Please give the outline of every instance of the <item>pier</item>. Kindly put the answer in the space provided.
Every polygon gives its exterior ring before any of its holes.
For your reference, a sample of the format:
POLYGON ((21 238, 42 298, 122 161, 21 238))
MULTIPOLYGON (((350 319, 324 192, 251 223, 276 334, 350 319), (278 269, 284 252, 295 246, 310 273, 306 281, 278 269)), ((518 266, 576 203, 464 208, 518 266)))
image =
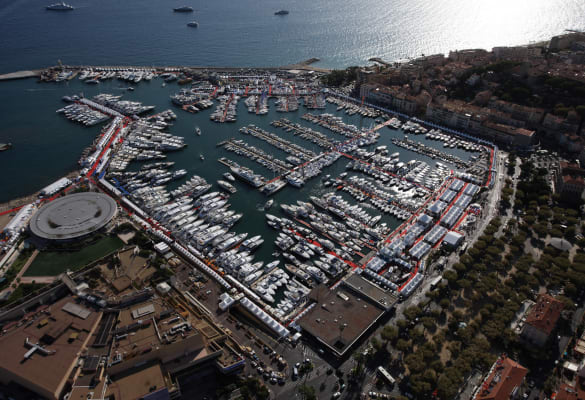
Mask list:
POLYGON ((234 139, 230 139, 224 146, 226 150, 234 152, 237 154, 243 155, 273 171, 282 174, 288 173, 289 171, 287 164, 280 160, 274 158, 270 159, 267 154, 260 150, 248 145, 237 143, 234 139))
POLYGON ((298 145, 292 143, 276 135, 269 132, 263 130, 255 126, 250 125, 250 126, 240 129, 240 132, 247 133, 276 147, 290 154, 295 155, 302 152, 302 156, 298 154, 298 157, 304 160, 309 160, 315 157, 317 155, 315 153, 298 145))
POLYGON ((298 136, 315 144, 323 148, 328 149, 332 148, 335 143, 325 135, 321 133, 305 127, 295 125, 286 118, 282 118, 282 119, 271 122, 272 125, 293 133, 293 135, 298 136))
POLYGON ((23 71, 19 71, 10 73, 2 74, 0 76, 0 81, 14 80, 19 79, 24 79, 36 77, 40 77, 41 73, 44 70, 25 70, 23 71))

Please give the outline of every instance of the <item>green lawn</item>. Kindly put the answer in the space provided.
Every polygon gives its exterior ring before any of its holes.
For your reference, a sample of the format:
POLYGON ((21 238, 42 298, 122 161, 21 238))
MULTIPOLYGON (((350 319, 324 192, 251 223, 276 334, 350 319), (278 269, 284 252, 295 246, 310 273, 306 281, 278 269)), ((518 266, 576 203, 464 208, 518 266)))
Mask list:
POLYGON ((66 271, 67 269, 72 270, 76 270, 97 259, 98 259, 123 246, 123 242, 118 237, 106 237, 78 251, 70 252, 40 252, 23 276, 54 276, 66 271))

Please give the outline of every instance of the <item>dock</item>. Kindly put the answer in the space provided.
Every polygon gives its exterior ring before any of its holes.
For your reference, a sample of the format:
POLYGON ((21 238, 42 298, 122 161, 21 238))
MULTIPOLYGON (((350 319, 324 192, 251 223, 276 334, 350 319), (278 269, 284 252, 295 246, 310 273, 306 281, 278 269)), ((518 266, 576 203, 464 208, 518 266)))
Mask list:
POLYGON ((290 142, 274 134, 252 125, 240 129, 241 132, 249 134, 290 154, 296 155, 300 152, 299 157, 304 160, 307 161, 316 157, 316 154, 312 151, 290 142))
POLYGON ((272 122, 271 125, 281 128, 288 132, 292 132, 294 136, 298 136, 315 144, 325 149, 331 149, 335 144, 330 138, 323 134, 317 131, 311 129, 296 125, 291 122, 285 118, 280 119, 272 122))
POLYGON ((226 150, 234 152, 237 154, 238 151, 253 161, 257 162, 261 165, 281 174, 286 174, 289 170, 285 163, 283 161, 276 159, 269 159, 266 154, 262 151, 258 149, 247 147, 237 143, 232 139, 227 142, 224 146, 226 150))
POLYGON ((14 80, 19 79, 24 79, 36 77, 40 77, 42 70, 24 70, 22 71, 14 72, 0 75, 0 81, 14 80))

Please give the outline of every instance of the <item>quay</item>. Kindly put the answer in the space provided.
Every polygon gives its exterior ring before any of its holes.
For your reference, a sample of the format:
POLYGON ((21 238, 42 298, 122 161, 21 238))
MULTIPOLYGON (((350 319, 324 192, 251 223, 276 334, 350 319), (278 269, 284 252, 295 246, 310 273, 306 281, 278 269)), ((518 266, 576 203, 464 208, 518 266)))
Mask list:
POLYGON ((144 65, 140 66, 124 65, 101 66, 97 65, 61 65, 49 66, 45 68, 28 70, 17 71, 3 74, 0 74, 0 81, 40 77, 43 72, 52 69, 62 69, 72 70, 75 72, 90 68, 95 69, 110 69, 114 70, 133 69, 152 69, 163 72, 169 72, 185 70, 202 71, 219 71, 232 72, 239 71, 243 69, 249 69, 269 71, 290 70, 296 70, 313 71, 323 73, 330 73, 330 69, 312 66, 310 65, 321 60, 317 58, 311 58, 294 64, 272 67, 268 66, 260 67, 247 67, 203 66, 150 66, 144 65))
POLYGON ((0 76, 0 81, 14 80, 19 79, 24 79, 36 77, 40 77, 41 73, 44 70, 22 70, 24 71, 19 71, 10 73, 2 74, 0 76))

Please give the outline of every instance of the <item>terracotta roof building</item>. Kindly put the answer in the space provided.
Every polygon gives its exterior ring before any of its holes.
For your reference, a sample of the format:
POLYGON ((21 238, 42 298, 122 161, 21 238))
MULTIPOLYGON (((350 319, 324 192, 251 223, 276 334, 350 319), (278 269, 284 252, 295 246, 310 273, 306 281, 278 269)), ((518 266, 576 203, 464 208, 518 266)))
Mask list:
POLYGON ((525 367, 503 355, 494 363, 494 364, 485 380, 475 393, 473 400, 508 400, 517 396, 520 388, 528 371, 525 367))
POLYGON ((537 302, 528 313, 521 335, 525 340, 535 345, 540 346, 544 345, 555 328, 562 311, 565 305, 548 294, 544 294, 539 297, 537 302))
POLYGON ((585 189, 585 170, 581 168, 578 164, 564 162, 560 162, 558 170, 556 172, 556 181, 555 192, 560 194, 565 200, 569 200, 573 199, 577 201, 582 197, 585 189))
POLYGON ((585 368, 582 368, 579 372, 576 378, 575 386, 574 387, 570 385, 563 383, 556 394, 556 400, 585 400, 585 368))

